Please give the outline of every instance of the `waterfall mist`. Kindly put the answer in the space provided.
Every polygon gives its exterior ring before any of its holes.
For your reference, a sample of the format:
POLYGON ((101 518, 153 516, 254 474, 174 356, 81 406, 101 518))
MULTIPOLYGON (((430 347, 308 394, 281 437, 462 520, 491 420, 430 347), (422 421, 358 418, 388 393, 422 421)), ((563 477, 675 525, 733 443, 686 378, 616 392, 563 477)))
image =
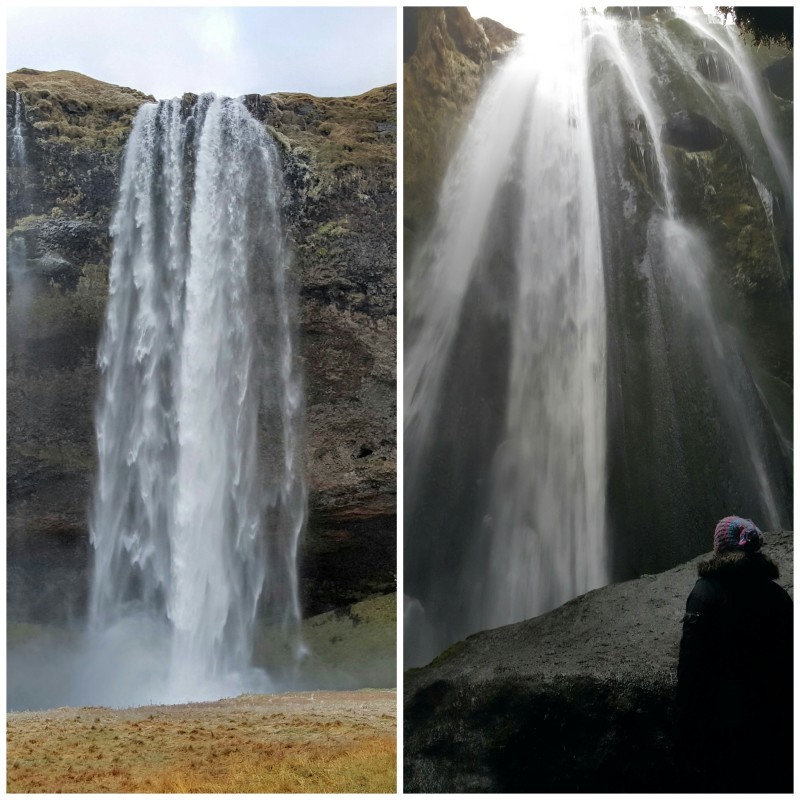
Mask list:
POLYGON ((730 261, 739 253, 724 242, 725 221, 718 223, 727 183, 745 186, 747 210, 768 233, 768 254, 755 269, 776 290, 752 295, 757 312, 774 308, 775 328, 788 326, 787 347, 791 348, 790 251, 781 227, 791 216, 791 151, 777 121, 773 99, 738 31, 714 24, 694 10, 640 21, 566 10, 560 19, 526 36, 489 78, 442 185, 436 222, 412 266, 407 301, 405 356, 405 484, 406 666, 420 665, 469 633, 535 616, 606 582, 666 568, 708 549, 715 520, 731 512, 751 517, 767 529, 791 524, 791 423, 785 413, 791 358, 771 359, 753 332, 764 326, 731 290, 730 261), (705 141, 686 143, 686 124, 696 126, 705 141))
POLYGON ((298 659, 303 656, 297 578, 297 548, 307 509, 300 445, 303 393, 294 344, 294 304, 288 283, 289 257, 280 218, 282 179, 276 144, 239 101, 204 94, 192 106, 179 99, 141 106, 127 144, 112 232, 114 246, 106 321, 97 359, 103 377, 95 416, 99 467, 89 519, 94 558, 87 633, 63 648, 64 679, 56 701, 46 689, 37 695, 37 705, 125 705, 193 701, 277 688, 279 680, 252 664, 256 622, 267 622, 298 659))

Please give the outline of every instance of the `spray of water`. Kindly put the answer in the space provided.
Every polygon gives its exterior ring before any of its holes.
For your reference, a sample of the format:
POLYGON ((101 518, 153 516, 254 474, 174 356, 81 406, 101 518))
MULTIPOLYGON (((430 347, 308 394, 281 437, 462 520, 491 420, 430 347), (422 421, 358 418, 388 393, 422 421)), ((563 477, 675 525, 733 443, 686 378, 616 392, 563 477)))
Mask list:
POLYGON ((97 413, 99 469, 91 516, 91 538, 95 553, 88 644, 91 663, 79 685, 81 702, 125 703, 212 698, 271 686, 268 676, 250 666, 254 629, 265 585, 269 584, 270 616, 295 629, 300 618, 295 556, 305 514, 306 490, 298 456, 302 393, 292 337, 292 306, 286 286, 287 258, 279 211, 281 176, 275 144, 239 102, 205 95, 188 111, 179 100, 143 106, 136 118, 127 149, 112 232, 114 245, 106 326, 98 356, 103 378, 97 413))

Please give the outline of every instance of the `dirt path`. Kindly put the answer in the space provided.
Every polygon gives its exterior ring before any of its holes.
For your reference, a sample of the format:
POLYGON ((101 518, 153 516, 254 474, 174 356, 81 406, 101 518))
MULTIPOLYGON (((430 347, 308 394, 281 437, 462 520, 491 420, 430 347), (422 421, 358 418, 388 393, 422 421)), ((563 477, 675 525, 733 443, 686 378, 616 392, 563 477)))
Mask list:
POLYGON ((8 713, 7 718, 7 792, 229 792, 396 792, 396 721, 397 699, 395 689, 339 692, 329 691, 246 696, 208 703, 112 710, 107 708, 63 708, 45 711, 8 713))

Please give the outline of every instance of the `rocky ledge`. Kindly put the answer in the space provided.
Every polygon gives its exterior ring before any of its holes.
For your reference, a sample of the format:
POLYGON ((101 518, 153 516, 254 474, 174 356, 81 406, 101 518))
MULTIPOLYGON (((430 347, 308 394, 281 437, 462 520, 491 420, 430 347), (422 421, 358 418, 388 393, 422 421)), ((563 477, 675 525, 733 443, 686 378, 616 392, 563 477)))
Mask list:
MULTIPOLYGON (((674 699, 678 653, 685 602, 696 579, 697 563, 708 554, 670 570, 589 592, 548 613, 527 621, 474 635, 448 649, 427 666, 405 673, 404 786, 407 792, 642 792, 687 790, 677 765, 674 726, 674 699)), ((782 586, 793 591, 793 533, 768 533, 764 551, 780 566, 782 586)))

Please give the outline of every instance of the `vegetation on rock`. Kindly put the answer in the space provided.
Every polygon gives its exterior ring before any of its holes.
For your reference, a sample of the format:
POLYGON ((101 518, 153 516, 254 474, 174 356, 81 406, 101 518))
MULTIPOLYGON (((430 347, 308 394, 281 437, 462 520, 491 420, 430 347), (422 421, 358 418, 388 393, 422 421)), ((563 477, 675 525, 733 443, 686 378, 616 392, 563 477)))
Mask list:
POLYGON ((778 44, 793 48, 793 6, 755 7, 739 7, 723 6, 716 9, 725 15, 726 19, 730 18, 740 29, 743 35, 750 34, 756 46, 778 44))
POLYGON ((21 94, 25 103, 28 121, 38 130, 50 137, 88 149, 118 149, 126 140, 135 114, 142 103, 156 101, 153 97, 133 89, 112 85, 72 71, 41 71, 25 68, 7 74, 7 87, 21 94))

